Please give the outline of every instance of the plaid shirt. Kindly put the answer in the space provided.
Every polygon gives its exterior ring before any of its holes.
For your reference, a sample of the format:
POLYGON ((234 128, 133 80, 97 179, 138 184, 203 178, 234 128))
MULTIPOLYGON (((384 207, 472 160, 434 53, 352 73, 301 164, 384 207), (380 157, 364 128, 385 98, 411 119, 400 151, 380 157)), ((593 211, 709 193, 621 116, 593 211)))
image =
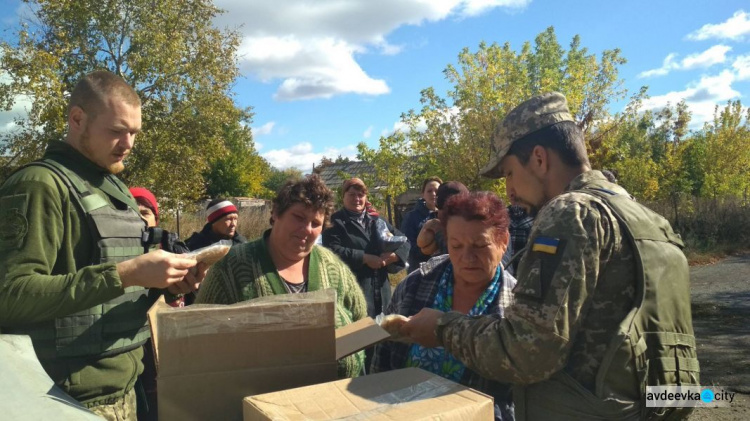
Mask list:
MULTIPOLYGON (((396 287, 390 302, 384 312, 386 314, 398 314, 409 317, 417 313, 423 308, 432 308, 440 279, 449 262, 448 254, 432 258, 426 262, 421 264, 419 269, 412 272, 396 287)), ((481 377, 473 371, 467 368, 460 383, 467 386, 493 396, 496 406, 496 418, 503 419, 512 419, 512 401, 510 393, 510 385, 489 380, 481 377)), ((385 341, 376 346, 371 367, 371 373, 388 371, 405 367, 411 345, 399 342, 385 341)), ((490 305, 487 313, 494 317, 502 317, 504 308, 512 304, 513 300, 512 288, 516 286, 516 279, 506 272, 502 271, 503 280, 498 296, 490 305)))
MULTIPOLYGON (((510 219, 509 230, 510 238, 508 250, 506 251, 507 261, 525 247, 533 224, 534 218, 528 215, 523 207, 512 205, 508 207, 510 219)), ((511 266, 507 268, 511 274, 515 274, 520 260, 520 258, 514 261, 511 266)), ((504 263, 508 264, 506 260, 504 257, 504 263)))

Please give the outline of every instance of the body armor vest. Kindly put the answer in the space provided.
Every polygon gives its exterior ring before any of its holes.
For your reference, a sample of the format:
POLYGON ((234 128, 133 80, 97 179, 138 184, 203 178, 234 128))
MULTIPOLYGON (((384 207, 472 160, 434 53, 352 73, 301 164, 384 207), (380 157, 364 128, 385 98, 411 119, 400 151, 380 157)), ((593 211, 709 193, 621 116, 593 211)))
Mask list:
MULTIPOLYGON (((632 397, 637 400, 645 400, 646 386, 699 386, 699 363, 697 357, 691 310, 689 268, 682 250, 684 244, 665 219, 644 206, 637 204, 630 197, 593 185, 580 191, 590 194, 604 202, 624 228, 624 234, 634 246, 637 280, 633 308, 621 323, 609 346, 597 376, 596 386, 597 394, 632 397), (634 385, 638 395, 631 396, 634 385)), ((641 417, 648 418, 659 414, 652 412, 663 408, 646 408, 643 401, 641 417)))
MULTIPOLYGON (((146 314, 154 300, 148 297, 147 290, 141 287, 128 287, 121 296, 91 308, 46 322, 12 329, 8 333, 28 334, 32 339, 39 359, 51 359, 71 357, 110 356, 131 350, 143 345, 150 335, 146 314)), ((111 262, 121 262, 143 254, 146 250, 143 242, 145 223, 138 213, 128 206, 125 210, 118 210, 100 195, 92 191, 81 177, 54 160, 46 159, 29 164, 46 167, 60 178, 69 189, 71 200, 84 215, 95 245, 90 264, 95 265, 111 262)))
POLYGON ((636 290, 632 308, 622 322, 614 329, 595 379, 594 391, 585 388, 563 369, 544 381, 529 385, 515 385, 516 419, 547 419, 580 420, 608 419, 617 420, 658 419, 683 416, 693 408, 647 408, 645 400, 646 386, 665 386, 669 385, 694 386, 699 385, 699 367, 693 330, 690 300, 689 268, 682 250, 683 242, 663 217, 636 202, 630 196, 609 190, 609 183, 594 182, 575 192, 585 193, 609 211, 619 223, 623 238, 633 246, 636 268, 636 290))

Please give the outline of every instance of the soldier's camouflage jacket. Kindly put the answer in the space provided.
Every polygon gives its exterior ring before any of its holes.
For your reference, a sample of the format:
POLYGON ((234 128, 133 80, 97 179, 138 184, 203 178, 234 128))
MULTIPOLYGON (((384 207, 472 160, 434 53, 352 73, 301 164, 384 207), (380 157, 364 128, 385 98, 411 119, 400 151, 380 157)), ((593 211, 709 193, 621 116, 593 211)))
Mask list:
MULTIPOLYGON (((438 339, 449 352, 455 355, 472 369, 491 379, 522 385, 545 383, 554 375, 561 376, 582 396, 592 398, 597 371, 615 330, 633 306, 636 282, 633 248, 626 238, 613 214, 588 194, 575 191, 591 184, 607 183, 607 188, 619 194, 628 194, 624 189, 608 182, 599 171, 588 171, 576 177, 562 194, 554 198, 541 209, 535 220, 525 253, 518 268, 515 304, 507 308, 504 319, 470 318, 454 312, 445 314, 438 323, 438 339)), ((513 393, 524 393, 522 386, 513 393)))

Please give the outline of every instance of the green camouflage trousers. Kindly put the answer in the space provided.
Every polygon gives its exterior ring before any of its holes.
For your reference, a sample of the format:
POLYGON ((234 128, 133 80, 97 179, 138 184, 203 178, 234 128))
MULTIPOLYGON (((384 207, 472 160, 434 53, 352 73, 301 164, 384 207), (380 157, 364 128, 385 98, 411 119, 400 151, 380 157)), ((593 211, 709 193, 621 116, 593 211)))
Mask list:
POLYGON ((91 411, 109 421, 136 421, 137 417, 136 398, 135 390, 131 389, 127 394, 112 404, 96 406, 88 409, 91 411))

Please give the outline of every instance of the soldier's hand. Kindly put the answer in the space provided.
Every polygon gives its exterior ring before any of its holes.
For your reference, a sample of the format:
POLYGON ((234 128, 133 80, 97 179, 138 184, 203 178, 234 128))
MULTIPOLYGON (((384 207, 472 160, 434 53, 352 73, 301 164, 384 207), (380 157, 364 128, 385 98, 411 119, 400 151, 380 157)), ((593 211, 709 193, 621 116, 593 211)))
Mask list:
POLYGON ((162 250, 156 250, 137 257, 117 264, 117 270, 124 288, 131 286, 141 286, 147 288, 167 288, 171 285, 181 282, 188 275, 189 269, 196 266, 197 262, 195 259, 179 255, 166 252, 162 250))
POLYGON ((199 263, 188 271, 188 274, 180 281, 172 284, 166 289, 171 293, 175 295, 191 293, 198 290, 200 284, 205 277, 209 264, 200 261, 199 263))
POLYGON ((410 318, 408 322, 403 325, 400 330, 401 335, 410 337, 409 338, 424 347, 431 348, 441 346, 435 334, 438 320, 444 313, 438 310, 427 308, 423 308, 420 312, 410 318))

